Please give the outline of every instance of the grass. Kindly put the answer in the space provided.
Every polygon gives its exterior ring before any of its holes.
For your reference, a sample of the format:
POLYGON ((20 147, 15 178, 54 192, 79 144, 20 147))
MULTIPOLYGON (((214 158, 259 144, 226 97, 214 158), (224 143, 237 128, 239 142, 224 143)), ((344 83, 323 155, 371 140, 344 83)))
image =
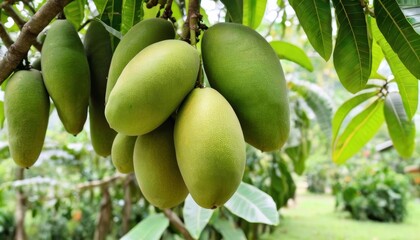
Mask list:
POLYGON ((282 210, 282 216, 281 223, 270 236, 263 238, 266 240, 305 240, 309 239, 324 240, 416 240, 420 239, 420 202, 411 201, 408 207, 408 215, 406 219, 403 223, 381 223, 370 221, 358 221, 350 219, 347 214, 340 212, 334 211, 334 206, 335 202, 333 196, 321 195, 304 194, 297 197, 297 202, 294 207, 282 210))

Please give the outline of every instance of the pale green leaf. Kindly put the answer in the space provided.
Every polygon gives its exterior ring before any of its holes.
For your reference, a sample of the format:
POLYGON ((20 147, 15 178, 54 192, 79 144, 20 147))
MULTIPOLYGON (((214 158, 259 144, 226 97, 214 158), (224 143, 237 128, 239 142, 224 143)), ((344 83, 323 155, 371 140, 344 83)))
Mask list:
POLYGON ((67 20, 71 22, 76 29, 78 29, 80 26, 84 18, 84 12, 86 1, 84 0, 74 0, 68 4, 64 9, 64 13, 66 17, 67 20))
POLYGON ((159 240, 166 229, 169 225, 169 221, 162 212, 158 214, 151 215, 144 219, 134 227, 125 235, 120 240, 159 240))
POLYGON ((372 63, 371 56, 371 52, 366 21, 363 7, 360 4, 360 0, 349 0, 345 1, 337 0, 333 0, 336 14, 338 29, 337 37, 333 57, 335 69, 343 86, 350 92, 355 93, 363 89, 366 84, 371 72, 372 63))
POLYGON ((232 22, 238 23, 242 23, 243 15, 243 0, 221 0, 221 1, 225 6, 227 10, 227 18, 232 22))
POLYGON ((420 78, 420 35, 416 33, 416 32, 406 18, 395 0, 374 0, 374 9, 378 27, 391 47, 398 56, 401 61, 412 74, 418 79, 420 78))
POLYGON ((193 238, 198 239, 201 233, 209 221, 214 211, 215 210, 201 208, 192 198, 189 194, 185 200, 185 201, 183 209, 183 216, 185 225, 187 229, 193 238))
POLYGON ((307 36, 309 41, 314 48, 326 61, 330 58, 332 50, 332 26, 331 24, 332 20, 330 2, 329 0, 289 0, 290 5, 292 6, 295 11, 301 25, 307 36))
POLYGON ((372 66, 371 73, 369 78, 380 79, 386 80, 386 77, 385 77, 378 73, 378 70, 380 65, 384 58, 384 55, 381 48, 376 41, 373 41, 372 44, 372 66))
POLYGON ((123 0, 122 11, 121 28, 121 32, 123 35, 133 26, 140 21, 142 13, 142 8, 143 0, 123 0))
POLYGON ((109 26, 105 23, 102 21, 98 19, 95 19, 103 25, 105 29, 115 37, 119 39, 123 38, 122 37, 122 34, 118 31, 109 26))
POLYGON ((370 92, 359 94, 348 100, 339 107, 334 116, 332 123, 332 142, 334 143, 337 138, 340 129, 342 125, 344 120, 349 113, 358 106, 369 99, 377 95, 377 94, 376 90, 375 92, 370 92))
POLYGON ((262 223, 273 225, 277 225, 279 222, 279 215, 274 201, 271 196, 251 185, 241 182, 240 186, 235 193, 231 198, 224 206, 234 214, 244 219, 249 222, 262 223))
POLYGON ((220 218, 217 218, 212 224, 215 229, 222 235, 223 239, 224 240, 245 240, 247 239, 244 233, 241 228, 235 227, 233 222, 231 222, 228 220, 220 218))
POLYGON ((377 133, 379 129, 382 125, 384 121, 384 117, 383 110, 384 101, 380 98, 379 98, 371 104, 360 113, 354 117, 346 127, 343 132, 336 140, 333 145, 333 161, 337 163, 343 163, 355 154, 377 133))
POLYGON ((387 125, 388 131, 391 137, 394 146, 397 151, 401 156, 406 157, 410 157, 414 151, 415 145, 415 137, 416 133, 414 121, 409 119, 405 111, 401 97, 398 92, 390 92, 386 97, 384 109, 385 120, 387 125))
POLYGON ((303 50, 295 45, 292 44, 287 42, 281 41, 271 41, 270 44, 280 59, 285 59, 296 63, 303 67, 309 71, 313 72, 313 66, 309 58, 303 50))
POLYGON ((243 0, 243 24, 252 28, 255 29, 260 25, 265 13, 267 2, 267 0, 243 0))
POLYGON ((409 118, 411 120, 418 108, 418 82, 417 78, 413 75, 411 73, 401 61, 397 54, 393 51, 391 47, 379 30, 375 20, 371 19, 371 25, 372 31, 374 38, 378 43, 381 47, 387 61, 390 67, 398 86, 401 95, 405 110, 409 118))

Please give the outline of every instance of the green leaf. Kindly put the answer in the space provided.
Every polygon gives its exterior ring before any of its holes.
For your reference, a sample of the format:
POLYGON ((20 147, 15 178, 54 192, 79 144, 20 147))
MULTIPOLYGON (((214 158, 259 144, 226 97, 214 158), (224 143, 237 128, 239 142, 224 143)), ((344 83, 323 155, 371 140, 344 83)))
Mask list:
POLYGON ((304 51, 300 48, 290 43, 282 41, 271 41, 270 44, 280 59, 285 59, 296 63, 303 67, 309 71, 313 72, 313 66, 310 60, 304 51))
POLYGON ((106 8, 108 1, 111 1, 109 0, 93 0, 94 4, 95 4, 96 8, 98 11, 99 15, 102 15, 104 12, 106 8))
POLYGON ((370 75, 372 65, 370 43, 369 44, 368 31, 364 11, 359 0, 349 0, 345 1, 337 0, 333 0, 334 6, 335 7, 338 29, 336 43, 333 55, 334 65, 340 80, 344 87, 350 92, 355 93, 363 89, 365 86, 370 75))
POLYGON ((189 194, 185 200, 185 201, 183 209, 183 216, 185 224, 185 225, 187 229, 193 238, 198 239, 201 233, 205 227, 208 223, 214 211, 215 210, 201 208, 199 205, 198 206, 189 194))
POLYGON ((125 235, 120 240, 159 240, 162 235, 166 229, 169 225, 169 220, 165 217, 163 213, 155 214, 149 216, 143 220, 134 227, 125 235))
POLYGON ((369 78, 372 79, 372 78, 377 79, 381 79, 386 80, 386 77, 383 76, 377 72, 382 61, 383 61, 384 57, 384 55, 380 46, 374 40, 372 43, 372 66, 371 73, 369 78))
POLYGON ((228 220, 220 218, 217 218, 212 224, 215 229, 221 234, 224 240, 245 240, 247 239, 244 233, 241 228, 239 228, 235 227, 233 222, 231 222, 228 220))
POLYGON ((400 7, 407 20, 412 26, 417 33, 420 34, 420 1, 415 1, 413 2, 418 2, 414 5, 400 5, 400 7))
POLYGON ((4 126, 5 117, 4 112, 4 102, 2 101, 0 101, 0 128, 1 130, 4 126))
POLYGON ((402 62, 413 75, 418 79, 420 78, 420 35, 416 33, 416 32, 407 20, 395 0, 374 0, 374 7, 377 24, 380 30, 389 44, 402 62))
POLYGON ((373 92, 370 92, 359 94, 348 100, 339 107, 334 116, 332 123, 332 142, 334 143, 336 140, 340 129, 346 116, 354 109, 361 104, 376 95, 377 95, 377 91, 373 92))
POLYGON ((121 31, 123 35, 133 26, 140 21, 142 13, 142 8, 143 0, 123 0, 122 9, 121 31))
POLYGON ((225 6, 227 10, 227 16, 230 20, 232 22, 238 23, 242 23, 243 15, 243 0, 221 0, 221 1, 225 6))
POLYGON ((376 134, 383 123, 384 119, 383 108, 384 102, 380 97, 370 105, 364 110, 353 118, 347 126, 341 135, 335 140, 333 147, 333 161, 337 163, 343 163, 355 154, 376 134))
POLYGON ((122 34, 120 32, 106 24, 106 23, 98 19, 95 19, 98 21, 103 25, 105 29, 115 37, 119 39, 123 38, 122 37, 122 34))
POLYGON ((234 214, 244 219, 249 222, 254 222, 263 223, 271 225, 277 225, 279 222, 279 215, 274 201, 269 195, 255 187, 251 185, 241 182, 240 186, 235 193, 231 198, 224 206, 228 209, 234 214))
POLYGON ((321 88, 314 84, 307 82, 296 80, 287 82, 291 90, 294 91, 303 97, 305 101, 314 113, 323 133, 324 133, 328 140, 328 142, 331 138, 331 136, 332 122, 331 124, 332 116, 332 104, 330 100, 326 97, 327 95, 321 88))
POLYGON ((382 34, 379 30, 375 20, 371 18, 371 25, 372 31, 374 38, 378 43, 381 47, 387 61, 396 81, 401 95, 405 110, 407 114, 409 119, 412 119, 418 107, 418 81, 416 77, 411 74, 391 47, 382 34))
POLYGON ((411 156, 414 150, 415 146, 415 137, 416 133, 414 121, 409 119, 405 111, 401 97, 398 92, 390 92, 386 97, 384 109, 385 120, 387 124, 388 130, 395 148, 400 155, 407 158, 411 156))
POLYGON ((255 29, 260 25, 265 13, 267 2, 267 0, 243 0, 243 24, 255 29))
POLYGON ((307 36, 309 41, 314 48, 326 61, 330 58, 332 50, 332 28, 331 24, 332 20, 330 2, 329 0, 289 0, 290 5, 292 6, 295 11, 301 25, 307 36))
POLYGON ((77 30, 80 26, 84 18, 84 13, 86 1, 84 0, 74 0, 68 4, 64 9, 64 13, 66 17, 66 19, 72 23, 77 30))

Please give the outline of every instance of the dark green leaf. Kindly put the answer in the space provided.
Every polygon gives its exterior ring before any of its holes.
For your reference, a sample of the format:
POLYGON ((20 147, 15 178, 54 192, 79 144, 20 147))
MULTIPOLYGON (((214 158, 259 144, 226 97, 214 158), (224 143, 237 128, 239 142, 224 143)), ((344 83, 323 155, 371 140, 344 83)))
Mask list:
POLYGON ((162 235, 166 229, 169 225, 169 220, 165 217, 163 213, 151 215, 139 223, 134 227, 125 235, 120 240, 159 240, 162 235))
POLYGON ((401 97, 398 92, 390 92, 386 97, 385 103, 384 110, 385 119, 387 124, 388 130, 395 148, 400 155, 404 157, 410 157, 412 154, 415 147, 415 137, 416 133, 415 126, 413 120, 409 119, 405 111, 401 97))
POLYGON ((338 29, 336 43, 333 55, 334 65, 340 80, 344 87, 350 92, 355 93, 363 89, 366 84, 371 72, 372 63, 370 46, 366 21, 363 7, 361 5, 359 0, 349 0, 345 1, 337 0, 333 0, 336 14, 338 29))
POLYGON ((330 2, 329 0, 289 0, 289 2, 295 11, 300 23, 304 30, 311 44, 314 48, 326 61, 330 58, 332 50, 332 28, 331 24, 332 20, 330 2))
POLYGON ((412 119, 418 107, 418 81, 415 76, 412 75, 398 57, 379 30, 374 19, 371 19, 371 25, 372 31, 374 38, 378 43, 381 47, 387 61, 390 67, 398 86, 401 95, 405 110, 407 114, 409 119, 412 119))
POLYGON ((225 6, 227 10, 227 15, 228 19, 232 22, 238 23, 242 23, 243 15, 243 0, 221 0, 221 1, 225 6))
POLYGON ((267 0, 243 0, 243 24, 255 29, 259 26, 264 16, 265 11, 267 3, 267 0))
POLYGON ((352 119, 343 132, 336 140, 333 144, 333 161, 337 163, 343 163, 355 154, 376 134, 383 123, 384 119, 383 108, 384 102, 381 98, 379 98, 352 119))
POLYGON ((241 228, 235 227, 233 222, 231 222, 228 220, 221 218, 216 218, 214 222, 212 224, 217 231, 221 234, 224 240, 245 240, 247 239, 244 233, 241 228))
POLYGON ((143 0, 123 0, 122 13, 121 27, 121 31, 120 31, 123 35, 133 26, 141 20, 143 0))
POLYGON ((374 0, 374 7, 377 24, 380 30, 389 44, 402 62, 413 75, 418 79, 420 78, 420 35, 416 33, 416 32, 403 14, 400 8, 395 0, 374 0))
POLYGON ((310 60, 304 51, 300 48, 290 43, 282 41, 271 41, 270 44, 277 54, 280 59, 285 59, 296 63, 303 67, 309 71, 313 72, 313 66, 310 60))
POLYGON ((84 18, 84 13, 86 1, 84 0, 74 0, 68 4, 64 9, 64 13, 66 17, 66 19, 72 23, 76 29, 78 29, 82 22, 84 18))

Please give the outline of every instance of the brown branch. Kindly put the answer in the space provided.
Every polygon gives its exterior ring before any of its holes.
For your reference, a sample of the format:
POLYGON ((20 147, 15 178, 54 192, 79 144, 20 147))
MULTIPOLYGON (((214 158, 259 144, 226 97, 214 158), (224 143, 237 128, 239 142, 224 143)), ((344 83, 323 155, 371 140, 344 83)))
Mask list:
POLYGON ((163 212, 173 226, 183 235, 186 240, 192 240, 194 239, 190 234, 183 223, 175 213, 169 209, 164 209, 163 212))
POLYGON ((165 7, 162 17, 162 18, 167 19, 171 18, 173 13, 173 11, 171 9, 173 0, 168 0, 165 7))
POLYGON ((15 43, 11 45, 8 51, 4 57, 0 62, 0 85, 9 76, 18 65, 26 56, 32 44, 36 43, 36 37, 50 22, 71 0, 48 0, 39 10, 36 14, 34 14, 28 22, 23 26, 22 30, 15 43))
POLYGON ((12 39, 11 39, 4 26, 0 21, 0 37, 6 47, 7 48, 8 48, 14 43, 12 39))
POLYGON ((183 29, 181 36, 184 41, 188 41, 192 45, 196 46, 197 36, 199 35, 200 31, 200 26, 199 24, 202 16, 200 14, 200 0, 190 0, 189 3, 188 10, 187 19, 184 24, 183 29))
POLYGON ((36 12, 36 11, 34 7, 30 5, 30 0, 22 0, 22 1, 27 8, 28 6, 28 8, 31 12, 33 14, 37 13, 36 12))
POLYGON ((125 179, 124 186, 124 205, 122 211, 122 234, 125 235, 129 230, 129 224, 131 209, 131 195, 130 186, 131 182, 133 179, 132 177, 128 177, 125 179))
POLYGON ((100 210, 99 214, 97 218, 97 222, 95 231, 94 236, 94 240, 105 240, 107 236, 111 230, 112 218, 112 203, 111 196, 109 191, 108 186, 102 186, 102 199, 100 207, 100 210))
POLYGON ((97 180, 86 183, 79 184, 75 187, 80 191, 78 192, 82 192, 86 190, 94 188, 99 187, 105 186, 112 183, 117 180, 122 178, 131 177, 131 175, 120 174, 116 174, 116 175, 109 177, 105 178, 102 180, 97 180))
MULTIPOLYGON (((22 189, 18 189, 16 193, 17 200, 15 214, 15 224, 16 226, 15 235, 14 239, 19 240, 23 240, 27 239, 27 238, 24 225, 25 219, 26 205, 25 207, 26 198, 24 193, 22 189)), ((17 168, 16 173, 16 179, 19 180, 23 180, 24 178, 24 169, 22 168, 17 168)))

